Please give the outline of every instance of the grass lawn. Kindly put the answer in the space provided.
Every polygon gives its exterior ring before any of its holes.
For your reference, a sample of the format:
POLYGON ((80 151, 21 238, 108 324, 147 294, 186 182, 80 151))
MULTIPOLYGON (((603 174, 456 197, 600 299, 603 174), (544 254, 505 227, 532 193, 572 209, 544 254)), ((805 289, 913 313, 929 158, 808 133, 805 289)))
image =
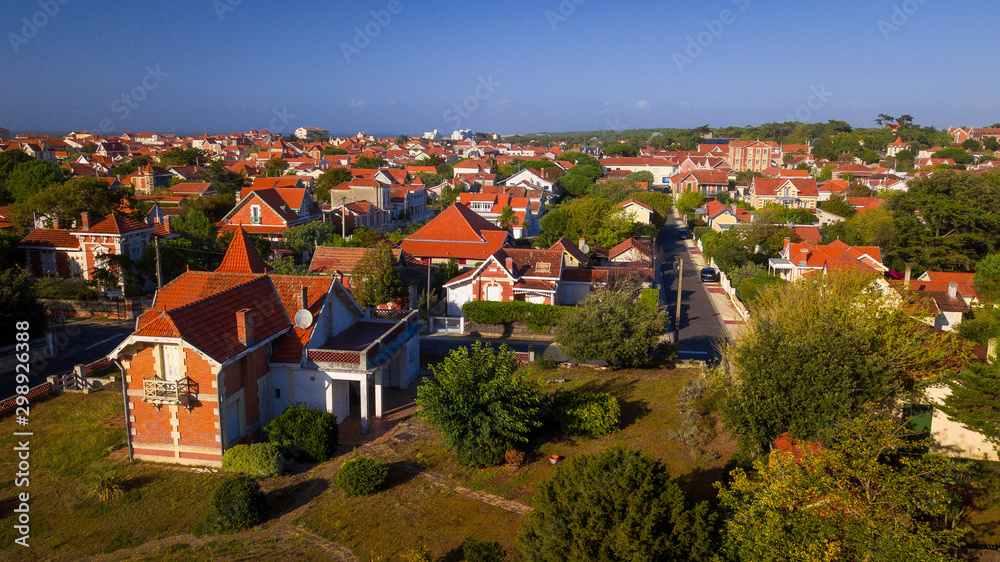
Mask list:
MULTIPOLYGON (((204 474, 147 463, 120 464, 126 479, 122 496, 112 503, 102 504, 89 496, 87 480, 96 465, 106 462, 105 457, 125 444, 123 403, 120 386, 114 385, 106 390, 87 395, 71 393, 36 401, 31 404, 30 424, 26 429, 16 425, 13 415, 0 419, 0 447, 9 452, 15 445, 13 431, 32 430, 29 488, 17 488, 10 477, 0 480, 0 514, 5 518, 0 522, 1 560, 40 559, 69 560, 135 546, 150 540, 189 532, 195 522, 207 515, 208 500, 220 479, 218 475, 204 474), (30 492, 30 549, 12 543, 15 537, 13 510, 17 493, 30 492)), ((0 473, 11 476, 16 472, 13 454, 0 455, 0 473)))
POLYGON ((422 545, 438 557, 456 553, 466 538, 500 542, 512 556, 518 552, 514 542, 518 532, 521 516, 441 488, 391 465, 386 489, 367 497, 346 498, 335 486, 318 497, 298 522, 323 537, 351 549, 360 560, 399 560, 418 545, 422 545))
POLYGON ((580 388, 610 393, 618 398, 622 411, 621 429, 607 436, 594 439, 577 439, 563 437, 552 431, 541 430, 529 445, 525 465, 514 473, 505 467, 474 469, 459 466, 437 432, 425 426, 421 420, 410 421, 400 432, 419 436, 396 447, 399 452, 418 464, 455 477, 469 488, 523 501, 533 495, 538 482, 551 476, 556 469, 547 459, 555 453, 564 459, 600 451, 618 444, 641 450, 664 464, 682 487, 699 499, 715 497, 711 483, 722 477, 724 466, 736 451, 736 444, 722 433, 705 447, 720 457, 717 461, 707 461, 694 459, 689 446, 667 439, 667 434, 678 427, 681 417, 676 406, 677 393, 687 380, 699 376, 696 370, 598 370, 584 367, 562 368, 544 371, 535 367, 528 367, 528 377, 539 382, 543 393, 580 388), (565 383, 548 383, 546 379, 565 378, 565 383))

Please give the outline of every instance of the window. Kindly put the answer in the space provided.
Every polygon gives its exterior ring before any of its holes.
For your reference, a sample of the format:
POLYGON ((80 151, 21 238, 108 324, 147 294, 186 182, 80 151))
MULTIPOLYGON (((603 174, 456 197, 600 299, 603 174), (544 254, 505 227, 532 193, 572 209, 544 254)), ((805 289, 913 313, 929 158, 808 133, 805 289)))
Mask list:
POLYGON ((41 265, 43 274, 50 275, 56 275, 56 258, 54 252, 41 252, 41 265))
POLYGON ((251 224, 261 224, 261 209, 259 205, 251 205, 251 224))
POLYGON ((162 376, 164 380, 171 381, 180 381, 183 377, 183 366, 181 360, 181 346, 166 344, 161 346, 162 357, 162 376))

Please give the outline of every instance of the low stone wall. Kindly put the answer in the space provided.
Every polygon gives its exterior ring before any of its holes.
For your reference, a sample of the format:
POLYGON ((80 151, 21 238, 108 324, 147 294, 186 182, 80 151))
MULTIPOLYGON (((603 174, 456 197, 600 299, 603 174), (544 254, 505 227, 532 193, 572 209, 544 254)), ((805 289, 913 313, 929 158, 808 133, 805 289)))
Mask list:
POLYGON ((54 299, 38 299, 54 315, 62 314, 66 317, 87 317, 100 316, 121 319, 134 319, 152 305, 152 299, 129 298, 120 301, 110 300, 76 300, 54 299))

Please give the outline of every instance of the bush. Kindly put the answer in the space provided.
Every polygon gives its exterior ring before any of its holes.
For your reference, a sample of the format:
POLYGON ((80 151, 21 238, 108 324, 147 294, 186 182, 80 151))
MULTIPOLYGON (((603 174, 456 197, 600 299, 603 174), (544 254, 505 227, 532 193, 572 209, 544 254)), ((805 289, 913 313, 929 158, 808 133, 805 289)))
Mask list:
POLYGON ((713 231, 711 227, 705 226, 699 226, 694 228, 693 233, 692 233, 695 239, 700 239, 706 234, 713 231))
POLYGON ((264 429, 270 443, 283 447, 296 447, 302 450, 312 461, 321 462, 331 457, 337 447, 339 432, 336 415, 300 404, 289 407, 283 414, 266 425, 264 429))
POLYGON ((208 529, 217 532, 233 532, 251 527, 259 523, 263 520, 265 512, 265 497, 256 479, 248 476, 233 476, 222 482, 213 495, 210 502, 210 511, 207 522, 208 529))
POLYGON ((364 457, 356 457, 346 461, 341 467, 336 478, 337 485, 347 497, 366 496, 378 491, 385 482, 388 471, 387 467, 379 461, 364 457))
POLYGON ((560 430, 565 434, 582 437, 596 437, 610 433, 618 428, 621 413, 620 406, 616 398, 610 394, 573 390, 574 391, 557 392, 552 399, 553 415, 560 430))
POLYGON ((506 554, 501 544, 495 541, 479 541, 469 538, 462 545, 462 551, 465 558, 468 562, 501 562, 505 559, 506 554))
POLYGON ((222 464, 223 471, 236 472, 259 477, 268 477, 282 473, 283 465, 280 448, 272 443, 255 443, 249 445, 239 444, 227 450, 223 455, 222 464))
POLYGON ((565 310, 573 307, 538 304, 519 301, 505 302, 483 301, 472 301, 462 306, 463 314, 472 322, 486 324, 510 324, 516 322, 525 322, 529 328, 538 333, 545 332, 559 323, 565 310))
POLYGON ((423 544, 417 545, 409 550, 405 555, 404 553, 402 560, 405 562, 432 562, 434 559, 433 555, 423 544))
POLYGON ((554 356, 548 354, 544 354, 536 357, 534 363, 539 369, 546 370, 552 370, 558 367, 558 362, 554 356))
POLYGON ((763 291, 769 288, 785 283, 781 278, 764 273, 759 273, 753 277, 745 280, 739 285, 737 295, 744 304, 748 306, 755 302, 763 291))
POLYGON ((659 289, 651 288, 641 290, 639 301, 642 306, 659 311, 659 289))
POLYGON ((117 468, 109 465, 103 465, 97 467, 92 475, 88 478, 88 483, 91 494, 99 501, 103 503, 109 503, 120 497, 123 492, 123 486, 126 478, 121 474, 117 468))

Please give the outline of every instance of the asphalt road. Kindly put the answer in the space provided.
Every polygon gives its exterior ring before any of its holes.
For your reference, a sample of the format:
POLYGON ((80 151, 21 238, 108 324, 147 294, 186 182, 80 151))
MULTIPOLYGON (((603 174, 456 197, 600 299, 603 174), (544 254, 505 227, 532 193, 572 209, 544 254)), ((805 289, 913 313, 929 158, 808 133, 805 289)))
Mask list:
POLYGON ((687 249, 686 243, 678 238, 679 232, 685 226, 671 215, 658 235, 657 246, 670 261, 662 268, 662 287, 671 317, 671 322, 676 324, 677 312, 677 266, 680 259, 684 262, 678 345, 678 354, 681 359, 691 359, 706 360, 716 363, 720 357, 718 345, 725 337, 722 320, 713 308, 706 287, 700 279, 700 268, 695 266, 687 249))
MULTIPOLYGON (((39 358, 32 362, 30 373, 31 387, 45 382, 47 376, 71 372, 76 364, 87 364, 105 356, 130 334, 134 328, 134 320, 119 321, 72 320, 55 326, 54 333, 55 355, 50 358, 39 358)), ((0 376, 0 399, 13 395, 16 384, 14 373, 10 372, 0 376)))

